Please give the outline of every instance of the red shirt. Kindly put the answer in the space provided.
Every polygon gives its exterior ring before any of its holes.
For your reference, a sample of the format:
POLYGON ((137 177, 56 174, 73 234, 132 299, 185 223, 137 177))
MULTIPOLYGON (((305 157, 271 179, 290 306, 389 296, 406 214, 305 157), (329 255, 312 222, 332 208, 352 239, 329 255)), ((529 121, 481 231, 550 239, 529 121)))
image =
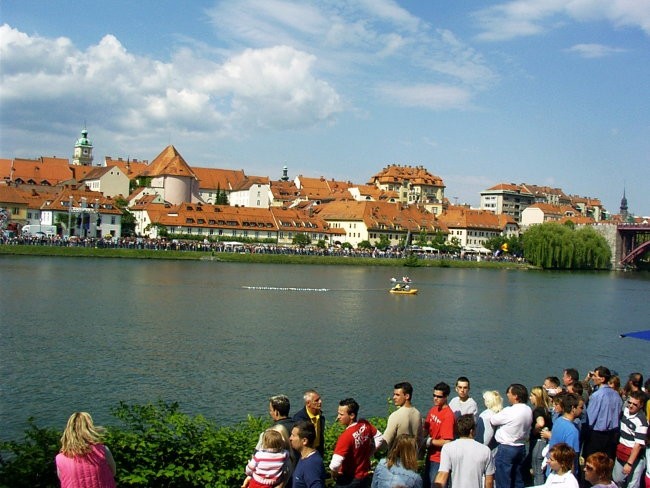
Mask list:
POLYGON ((343 461, 339 472, 345 477, 351 477, 359 479, 365 478, 368 474, 370 470, 370 458, 375 448, 374 441, 374 437, 377 433, 377 429, 365 419, 361 419, 356 423, 348 426, 338 439, 333 453, 343 457, 343 461))
MULTIPOLYGON (((447 404, 441 409, 436 406, 432 407, 428 413, 426 418, 424 427, 425 431, 432 440, 437 439, 454 440, 455 421, 456 421, 454 413, 447 404)), ((432 443, 428 449, 429 460, 435 462, 440 463, 441 457, 441 451, 442 447, 434 446, 432 443)))

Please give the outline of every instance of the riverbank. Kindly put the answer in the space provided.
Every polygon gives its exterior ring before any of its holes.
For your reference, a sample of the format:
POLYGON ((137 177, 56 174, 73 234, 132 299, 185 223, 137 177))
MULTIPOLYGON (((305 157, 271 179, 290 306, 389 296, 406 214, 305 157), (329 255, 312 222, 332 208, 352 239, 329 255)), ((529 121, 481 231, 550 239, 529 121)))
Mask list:
POLYGON ((378 266, 445 267, 456 268, 487 268, 510 269, 527 269, 532 267, 527 264, 508 261, 497 261, 449 259, 424 259, 382 258, 347 256, 329 256, 305 254, 278 254, 223 252, 186 250, 181 251, 177 250, 134 249, 116 248, 73 247, 28 245, 0 245, 0 255, 64 257, 83 257, 106 258, 181 260, 194 260, 236 263, 295 264, 378 266))

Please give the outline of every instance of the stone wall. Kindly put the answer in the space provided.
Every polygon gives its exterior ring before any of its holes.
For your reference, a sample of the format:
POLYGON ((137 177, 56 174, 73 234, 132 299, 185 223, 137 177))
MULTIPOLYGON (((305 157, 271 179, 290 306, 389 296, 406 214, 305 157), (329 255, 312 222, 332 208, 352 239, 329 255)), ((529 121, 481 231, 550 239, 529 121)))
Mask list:
POLYGON ((622 258, 622 240, 617 230, 617 225, 608 223, 597 223, 590 226, 605 238, 611 250, 611 265, 612 269, 622 269, 620 262, 622 258))

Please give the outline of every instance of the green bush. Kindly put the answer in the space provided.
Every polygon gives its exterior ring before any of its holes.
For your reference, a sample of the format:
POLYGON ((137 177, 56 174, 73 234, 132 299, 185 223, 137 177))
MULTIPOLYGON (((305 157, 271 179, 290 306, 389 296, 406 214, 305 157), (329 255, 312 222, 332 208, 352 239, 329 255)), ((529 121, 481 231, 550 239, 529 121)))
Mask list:
MULTIPOLYGON (((122 403, 110 412, 119 422, 115 425, 105 427, 105 443, 110 449, 116 462, 118 487, 192 487, 239 488, 245 476, 244 469, 252 454, 260 433, 271 425, 271 420, 252 417, 233 426, 218 427, 214 422, 199 415, 191 416, 181 412, 178 404, 161 402, 155 404, 133 405, 122 403)), ((61 433, 55 429, 37 427, 31 417, 22 441, 0 442, 0 488, 53 488, 59 486, 54 459, 59 450, 61 433)), ((334 445, 343 428, 333 420, 328 423, 325 433, 326 463, 328 465, 334 445)), ((386 418, 370 418, 374 426, 383 431, 386 425, 386 418)))
POLYGON ((14 441, 0 442, 0 488, 40 488, 59 487, 55 464, 55 457, 59 450, 61 433, 52 428, 40 428, 35 425, 34 419, 30 417, 28 421, 28 425, 22 441, 14 441))

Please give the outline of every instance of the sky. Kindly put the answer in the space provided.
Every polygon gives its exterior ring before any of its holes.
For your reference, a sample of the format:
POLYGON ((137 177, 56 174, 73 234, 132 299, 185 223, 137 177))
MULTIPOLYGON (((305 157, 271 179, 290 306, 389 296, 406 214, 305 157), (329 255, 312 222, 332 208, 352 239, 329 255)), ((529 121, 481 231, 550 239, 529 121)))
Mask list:
POLYGON ((443 179, 449 201, 479 206, 480 192, 499 183, 527 183, 561 188, 565 193, 599 198, 609 211, 617 214, 624 189, 631 213, 650 216, 650 0, 301 0, 87 0, 0 0, 0 158, 55 156, 71 159, 74 143, 85 126, 94 145, 95 165, 106 157, 152 160, 171 143, 191 166, 243 169, 246 174, 279 179, 286 164, 289 176, 321 177, 363 184, 389 164, 422 166, 443 179))

